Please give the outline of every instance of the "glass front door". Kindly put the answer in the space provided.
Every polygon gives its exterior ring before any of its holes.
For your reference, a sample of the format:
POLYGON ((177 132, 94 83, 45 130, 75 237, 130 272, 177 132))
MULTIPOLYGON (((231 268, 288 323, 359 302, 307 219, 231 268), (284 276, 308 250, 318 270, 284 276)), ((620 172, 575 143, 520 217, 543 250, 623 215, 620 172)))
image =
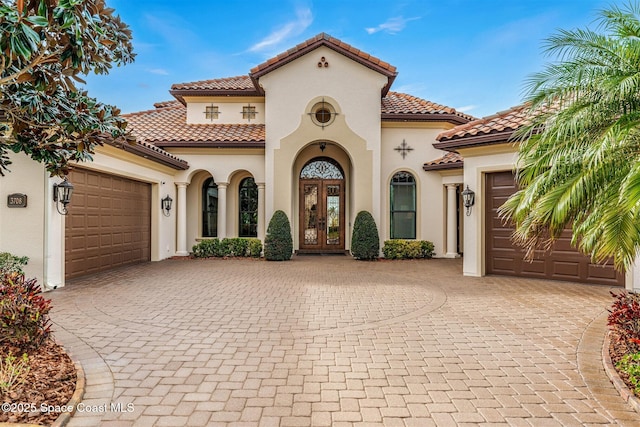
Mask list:
POLYGON ((345 231, 344 222, 344 180, 311 179, 300 179, 300 249, 315 251, 344 251, 344 240, 345 231))

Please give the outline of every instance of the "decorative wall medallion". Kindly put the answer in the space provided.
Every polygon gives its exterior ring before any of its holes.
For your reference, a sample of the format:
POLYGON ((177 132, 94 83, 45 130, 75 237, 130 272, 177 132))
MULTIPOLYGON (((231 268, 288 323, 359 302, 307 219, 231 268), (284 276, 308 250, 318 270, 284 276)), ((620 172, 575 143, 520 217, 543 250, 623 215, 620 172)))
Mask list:
POLYGON ((307 114, 311 117, 312 122, 323 129, 328 126, 334 121, 335 117, 338 113, 336 112, 334 107, 329 103, 325 102, 324 97, 321 102, 316 103, 307 114))
POLYGON ((329 65, 328 60, 327 62, 324 56, 323 56, 317 64, 318 68, 327 68, 329 65))
POLYGON ((395 148, 394 149, 394 150, 399 152, 402 156, 404 160, 406 156, 410 151, 413 151, 413 148, 409 146, 408 145, 404 139, 402 143, 402 144, 395 148))

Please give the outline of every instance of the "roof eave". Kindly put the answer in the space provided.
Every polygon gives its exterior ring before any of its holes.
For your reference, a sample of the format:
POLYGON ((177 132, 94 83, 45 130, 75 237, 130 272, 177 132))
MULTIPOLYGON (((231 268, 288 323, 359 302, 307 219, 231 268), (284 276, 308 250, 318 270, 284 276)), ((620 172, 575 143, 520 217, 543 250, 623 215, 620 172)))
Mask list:
POLYGON ((424 164, 423 166, 423 170, 428 171, 451 170, 459 169, 463 169, 464 164, 461 160, 460 162, 451 163, 431 164, 424 164))
POLYGON ((168 92, 177 99, 184 105, 186 105, 185 96, 213 96, 230 97, 253 96, 264 96, 264 93, 260 93, 259 91, 252 89, 227 89, 223 90, 215 89, 195 89, 191 90, 183 89, 173 89, 168 92))
POLYGON ((415 122, 419 121, 430 122, 447 122, 456 125, 467 124, 470 120, 454 114, 442 113, 430 113, 426 114, 422 113, 381 113, 381 120, 387 122, 403 122, 410 121, 415 122))
POLYGON ((460 137, 453 139, 437 142, 433 144, 434 148, 455 152, 460 149, 479 146, 490 145, 513 142, 512 137, 515 130, 509 130, 500 132, 464 137, 460 137))
POLYGON ((177 170, 185 170, 189 169, 189 163, 180 159, 176 159, 154 150, 153 148, 146 146, 141 143, 129 144, 122 144, 114 141, 108 144, 131 153, 177 170))
POLYGON ((171 147, 193 147, 224 148, 265 148, 265 141, 254 141, 153 141, 153 144, 160 148, 171 147))

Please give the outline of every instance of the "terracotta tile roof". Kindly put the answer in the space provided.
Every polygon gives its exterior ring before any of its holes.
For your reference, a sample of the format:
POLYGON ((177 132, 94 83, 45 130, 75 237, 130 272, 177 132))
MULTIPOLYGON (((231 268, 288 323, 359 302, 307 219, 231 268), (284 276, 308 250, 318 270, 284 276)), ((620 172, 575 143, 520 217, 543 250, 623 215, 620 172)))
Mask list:
POLYGON ((186 108, 178 102, 158 103, 159 108, 125 115, 133 134, 140 140, 153 144, 158 147, 179 146, 206 146, 210 145, 219 146, 250 146, 263 147, 265 138, 265 128, 263 124, 186 124, 186 108))
POLYGON ((171 90, 252 90, 256 91, 252 81, 248 75, 242 75, 231 77, 214 79, 183 83, 172 84, 171 90))
POLYGON ((462 157, 458 153, 452 152, 448 152, 443 156, 437 159, 427 162, 422 166, 425 171, 435 170, 454 169, 462 168, 464 162, 462 157))
POLYGON ((435 148, 450 149, 454 149, 459 146, 480 145, 503 143, 509 141, 514 131, 527 124, 530 116, 530 109, 528 104, 523 104, 501 112, 456 127, 450 130, 440 133, 436 139, 440 142, 434 144, 435 148))
POLYGON ((254 82, 254 85, 258 88, 257 80, 262 76, 312 51, 321 46, 325 46, 367 67, 383 74, 387 76, 389 80, 382 93, 386 94, 397 74, 396 67, 325 33, 321 33, 272 58, 256 66, 250 70, 250 76, 254 82))
POLYGON ((184 83, 180 83, 172 85, 170 92, 177 100, 186 105, 184 96, 263 96, 263 93, 254 85, 254 81, 248 76, 239 76, 184 83))
POLYGON ((383 120, 391 120, 395 118, 402 119, 409 119, 411 115, 416 116, 425 115, 446 117, 455 123, 466 123, 477 118, 460 112, 453 108, 422 99, 411 95, 395 92, 389 92, 382 100, 382 116, 383 120))

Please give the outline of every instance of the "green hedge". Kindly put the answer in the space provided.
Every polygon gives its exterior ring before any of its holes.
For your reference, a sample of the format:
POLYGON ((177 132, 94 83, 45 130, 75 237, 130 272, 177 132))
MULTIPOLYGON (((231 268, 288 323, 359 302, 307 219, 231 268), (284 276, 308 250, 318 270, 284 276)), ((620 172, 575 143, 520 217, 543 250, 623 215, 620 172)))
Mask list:
POLYGON ((277 210, 272 217, 269 223, 265 240, 265 246, 264 255, 266 260, 271 261, 285 261, 291 258, 293 250, 293 244, 291 232, 291 227, 286 213, 281 210, 277 210))
POLYGON ((432 258, 434 251, 434 244, 429 241, 407 240, 395 239, 385 241, 382 250, 385 258, 390 259, 409 259, 432 258))
POLYGON ((260 240, 256 238, 225 238, 220 241, 217 237, 212 239, 204 239, 192 247, 192 252, 194 256, 199 258, 216 257, 248 257, 259 258, 262 251, 262 244, 260 240))
POLYGON ((368 211, 360 211, 357 215, 355 219, 351 243, 351 252, 354 258, 361 260, 370 260, 377 259, 379 255, 379 236, 376 224, 374 219, 368 211))

